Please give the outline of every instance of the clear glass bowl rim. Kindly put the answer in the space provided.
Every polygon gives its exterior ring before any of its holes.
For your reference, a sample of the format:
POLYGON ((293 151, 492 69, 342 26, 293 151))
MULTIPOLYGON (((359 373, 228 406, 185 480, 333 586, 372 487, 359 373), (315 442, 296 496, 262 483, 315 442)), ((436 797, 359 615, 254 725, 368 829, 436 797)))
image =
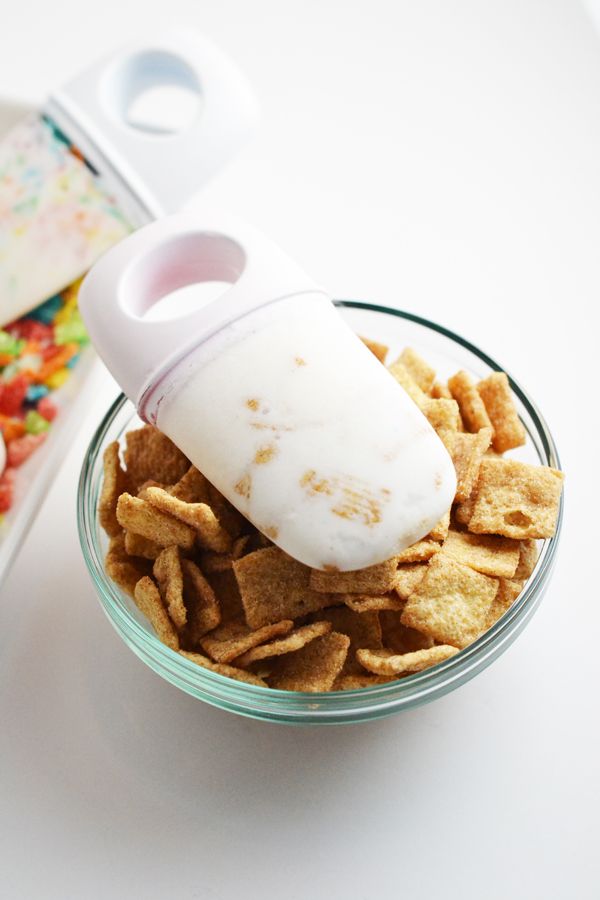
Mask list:
MULTIPOLYGON (((563 501, 561 501, 555 538, 544 541, 535 569, 517 600, 505 615, 479 639, 454 657, 432 668, 394 682, 356 690, 328 693, 308 693, 281 691, 241 683, 201 668, 168 648, 136 621, 127 608, 117 588, 105 574, 102 549, 99 544, 96 516, 98 480, 94 486, 94 475, 103 443, 116 418, 129 402, 122 393, 110 407, 96 431, 84 458, 78 486, 77 513, 79 536, 84 558, 104 610, 112 624, 131 649, 154 670, 184 691, 215 706, 257 719, 292 724, 331 724, 352 723, 381 717, 425 703, 454 689, 472 678, 504 651, 526 625, 542 597, 554 563, 563 519, 563 501)), ((336 306, 366 310, 402 318, 445 336, 473 354, 493 370, 506 371, 497 362, 466 339, 441 325, 412 313, 362 301, 336 300, 336 306)), ((541 413, 522 387, 509 375, 510 385, 530 416, 542 445, 547 464, 560 470, 560 461, 553 438, 541 413)))

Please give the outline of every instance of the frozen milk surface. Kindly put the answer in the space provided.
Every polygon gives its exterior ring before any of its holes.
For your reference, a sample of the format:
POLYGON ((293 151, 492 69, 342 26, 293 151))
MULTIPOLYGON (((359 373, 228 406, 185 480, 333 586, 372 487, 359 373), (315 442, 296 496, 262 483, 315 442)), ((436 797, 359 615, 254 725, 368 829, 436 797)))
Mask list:
POLYGON ((451 504, 455 490, 455 472, 447 450, 415 404, 327 302, 293 299, 269 305, 244 317, 205 342, 178 366, 170 388, 159 401, 156 423, 237 508, 281 548, 300 561, 315 568, 358 569, 392 557, 429 532, 451 504))

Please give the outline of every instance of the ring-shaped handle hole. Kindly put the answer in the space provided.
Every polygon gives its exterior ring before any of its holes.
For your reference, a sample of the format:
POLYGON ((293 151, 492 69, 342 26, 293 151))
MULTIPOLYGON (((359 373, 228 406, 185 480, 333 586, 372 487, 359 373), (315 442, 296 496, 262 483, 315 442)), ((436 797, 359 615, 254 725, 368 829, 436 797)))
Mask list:
POLYGON ((179 236, 152 250, 136 260, 125 276, 122 293, 124 307, 129 314, 145 321, 164 321, 191 316, 204 307, 219 300, 240 277, 245 267, 246 257, 244 250, 238 243, 223 235, 203 233, 179 236))
POLYGON ((161 137, 176 135, 186 130, 200 115, 202 103, 202 90, 196 72, 185 60, 170 52, 159 50, 148 50, 119 61, 107 72, 102 88, 104 103, 110 113, 127 126, 146 135, 161 137))

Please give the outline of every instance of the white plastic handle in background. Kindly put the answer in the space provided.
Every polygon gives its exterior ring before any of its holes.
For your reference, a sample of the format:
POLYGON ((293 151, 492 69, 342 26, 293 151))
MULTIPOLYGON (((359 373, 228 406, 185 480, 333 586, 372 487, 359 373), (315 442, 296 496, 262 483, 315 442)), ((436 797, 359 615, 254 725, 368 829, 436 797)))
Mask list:
POLYGON ((98 171, 126 204, 135 227, 181 208, 187 199, 237 152, 252 130, 258 115, 257 102, 247 80, 235 64, 215 46, 192 30, 177 30, 156 40, 133 43, 92 65, 50 96, 44 110, 98 171), (127 110, 133 99, 144 91, 162 85, 182 87, 199 95, 197 115, 189 125, 176 133, 152 133, 140 129, 127 122, 127 110))
POLYGON ((233 218, 222 217, 203 222, 196 214, 184 213, 159 220, 129 236, 104 254, 85 278, 79 293, 80 310, 94 346, 125 393, 137 405, 159 376, 194 347, 226 325, 257 308, 290 296, 316 294, 328 299, 326 294, 275 244, 254 228, 233 218), (224 280, 232 285, 220 295, 192 313, 161 321, 144 318, 149 309, 162 298, 189 284, 224 280))

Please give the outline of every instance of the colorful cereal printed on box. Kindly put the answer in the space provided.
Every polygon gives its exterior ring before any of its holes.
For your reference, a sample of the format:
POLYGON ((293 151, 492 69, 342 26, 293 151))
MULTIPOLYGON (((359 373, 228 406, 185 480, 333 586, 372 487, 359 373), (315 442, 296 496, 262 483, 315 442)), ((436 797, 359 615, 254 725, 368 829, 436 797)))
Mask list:
POLYGON ((55 392, 66 382, 78 360, 82 347, 89 342, 77 305, 79 281, 49 299, 25 316, 5 326, 0 332, 0 427, 6 448, 6 465, 0 477, 0 513, 5 513, 12 507, 16 471, 45 440, 52 423, 61 408, 55 399, 55 392))

